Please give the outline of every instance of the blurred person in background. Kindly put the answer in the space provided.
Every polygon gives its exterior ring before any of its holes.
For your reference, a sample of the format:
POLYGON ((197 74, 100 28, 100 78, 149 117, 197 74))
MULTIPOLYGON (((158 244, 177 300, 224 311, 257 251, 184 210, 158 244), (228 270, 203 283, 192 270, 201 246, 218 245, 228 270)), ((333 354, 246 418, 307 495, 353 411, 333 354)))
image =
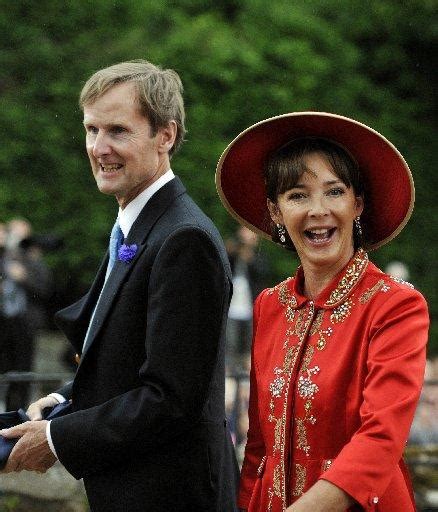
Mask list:
POLYGON ((267 265, 265 257, 257 251, 258 245, 258 236, 245 226, 241 226, 237 229, 235 237, 228 239, 225 244, 230 262, 233 276, 233 294, 230 305, 227 326, 227 369, 231 374, 245 372, 249 372, 250 355, 252 334, 253 303, 256 297, 264 287, 267 270, 267 265))
MULTIPOLYGON (((34 252, 28 250, 27 241, 31 238, 32 229, 29 222, 17 217, 2 225, 0 237, 1 250, 0 265, 1 280, 0 285, 0 337, 1 341, 0 370, 3 373, 10 371, 27 372, 32 370, 34 355, 36 334, 45 325, 45 305, 52 291, 53 282, 51 273, 41 257, 36 258, 34 252)), ((9 384, 5 406, 8 411, 28 406, 30 383, 14 382, 9 384)))
POLYGON ((396 236, 410 217, 414 201, 413 178, 404 159, 391 143, 372 129, 351 119, 327 113, 306 112, 287 114, 260 122, 241 133, 226 149, 218 164, 217 182, 220 195, 229 212, 250 229, 297 253, 301 263, 294 277, 262 292, 255 301, 250 392, 248 438, 241 476, 239 507, 247 512, 343 512, 347 511, 414 512, 415 506, 410 480, 402 456, 423 382, 429 320, 426 301, 411 285, 384 273, 369 261, 366 250, 376 249, 396 236))

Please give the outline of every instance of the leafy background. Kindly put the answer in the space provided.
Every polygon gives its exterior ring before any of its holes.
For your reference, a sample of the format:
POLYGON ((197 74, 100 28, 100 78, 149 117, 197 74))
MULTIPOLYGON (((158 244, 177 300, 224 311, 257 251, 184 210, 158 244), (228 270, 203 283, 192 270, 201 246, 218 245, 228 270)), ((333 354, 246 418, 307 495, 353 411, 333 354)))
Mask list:
MULTIPOLYGON (((416 206, 410 223, 395 241, 372 254, 372 259, 383 268, 392 259, 407 263, 413 284, 425 294, 429 302, 432 321, 430 352, 438 353, 437 237, 436 200, 438 175, 436 171, 437 101, 436 50, 438 23, 436 0, 371 0, 367 2, 355 0, 244 0, 116 1, 0 0, 0 135, 0 221, 19 215, 29 219, 37 232, 53 232, 65 238, 65 247, 47 259, 57 275, 58 291, 54 301, 59 305, 76 298, 89 285, 103 252, 117 210, 114 200, 97 193, 85 154, 80 111, 77 105, 78 92, 89 75, 99 68, 127 59, 143 58, 178 71, 185 86, 188 133, 186 143, 173 160, 172 167, 180 175, 193 197, 215 221, 225 238, 237 227, 220 204, 214 188, 215 164, 228 142, 247 126, 267 117, 291 111, 320 110, 350 116, 379 130, 397 146, 411 166, 416 184, 416 206)), ((290 255, 266 242, 260 248, 268 255, 272 268, 272 283, 292 273, 297 263, 290 255)))

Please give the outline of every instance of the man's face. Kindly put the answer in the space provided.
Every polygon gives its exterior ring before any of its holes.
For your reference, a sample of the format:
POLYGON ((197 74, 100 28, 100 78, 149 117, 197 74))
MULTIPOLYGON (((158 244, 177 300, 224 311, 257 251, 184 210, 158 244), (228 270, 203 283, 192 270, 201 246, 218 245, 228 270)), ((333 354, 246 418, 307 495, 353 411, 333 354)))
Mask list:
POLYGON ((115 196, 119 204, 123 208, 133 199, 163 174, 170 168, 168 153, 173 144, 175 128, 171 122, 169 127, 161 129, 153 137, 149 121, 141 114, 137 99, 136 91, 133 83, 123 83, 113 87, 92 103, 84 106, 84 124, 86 132, 86 146, 92 169, 99 190, 103 193, 115 196))

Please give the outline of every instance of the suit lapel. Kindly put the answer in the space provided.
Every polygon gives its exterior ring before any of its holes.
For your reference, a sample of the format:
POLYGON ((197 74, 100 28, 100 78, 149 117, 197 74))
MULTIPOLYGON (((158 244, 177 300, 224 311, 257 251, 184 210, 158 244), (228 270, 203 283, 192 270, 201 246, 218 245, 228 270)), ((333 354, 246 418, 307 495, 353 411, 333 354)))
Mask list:
POLYGON ((108 251, 101 263, 90 289, 83 297, 73 304, 57 312, 54 318, 57 325, 65 334, 74 347, 77 353, 81 353, 85 336, 93 310, 97 301, 104 282, 105 275, 108 262, 108 251))
POLYGON ((105 284, 101 294, 90 330, 87 343, 81 359, 81 362, 96 338, 110 310, 119 289, 126 280, 128 275, 147 246, 147 238, 151 230, 157 221, 168 208, 175 198, 183 194, 186 190, 179 178, 175 177, 154 194, 145 206, 134 223, 127 237, 124 242, 127 245, 137 245, 137 250, 133 259, 128 263, 117 260, 105 284))

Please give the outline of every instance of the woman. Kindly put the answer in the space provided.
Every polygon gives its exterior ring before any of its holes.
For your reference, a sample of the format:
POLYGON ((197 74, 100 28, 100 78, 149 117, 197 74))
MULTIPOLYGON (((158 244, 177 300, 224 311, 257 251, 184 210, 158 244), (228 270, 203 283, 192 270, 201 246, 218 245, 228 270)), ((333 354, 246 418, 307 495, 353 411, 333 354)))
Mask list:
POLYGON ((383 273, 369 261, 365 250, 375 249, 395 237, 406 223, 412 211, 414 192, 411 174, 402 156, 384 137, 361 123, 338 115, 310 112, 283 115, 256 124, 239 135, 224 152, 218 165, 217 182, 220 196, 228 210, 243 224, 260 234, 296 251, 301 263, 294 277, 262 292, 255 301, 248 439, 241 477, 239 508, 249 512, 328 512, 361 511, 407 512, 415 510, 411 487, 402 456, 422 384, 428 324, 427 308, 423 297, 410 286, 383 273))

